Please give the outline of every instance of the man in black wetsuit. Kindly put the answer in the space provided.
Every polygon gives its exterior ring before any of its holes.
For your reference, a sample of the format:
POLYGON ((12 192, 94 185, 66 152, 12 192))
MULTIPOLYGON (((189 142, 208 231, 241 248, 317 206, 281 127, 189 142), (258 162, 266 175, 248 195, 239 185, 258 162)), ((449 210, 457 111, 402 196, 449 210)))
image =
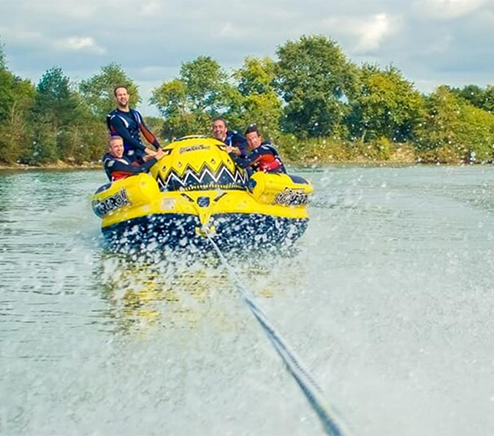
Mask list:
POLYGON ((236 131, 232 131, 227 129, 226 121, 222 118, 218 118, 213 121, 212 130, 213 136, 218 140, 224 143, 229 147, 234 147, 233 150, 236 154, 242 156, 240 157, 245 157, 247 153, 247 149, 248 145, 246 139, 236 131))
POLYGON ((127 88, 124 85, 114 88, 114 94, 117 105, 117 108, 107 115, 107 125, 111 135, 117 135, 123 138, 124 144, 124 156, 130 157, 135 156, 142 157, 146 155, 154 156, 156 152, 149 149, 142 142, 140 134, 142 133, 148 142, 158 149, 162 148, 154 134, 147 128, 141 115, 138 111, 129 107, 129 96, 127 88))
POLYGON ((261 171, 273 173, 286 173, 286 170, 281 160, 279 152, 273 144, 268 140, 264 141, 256 125, 252 124, 245 130, 245 136, 251 151, 246 157, 238 156, 232 147, 227 147, 227 151, 232 159, 238 166, 247 170, 249 176, 255 171, 261 171))
POLYGON ((123 139, 119 136, 111 136, 110 139, 108 152, 103 157, 103 163, 105 171, 108 177, 112 182, 118 180, 122 179, 135 174, 146 172, 160 159, 165 155, 162 149, 160 149, 152 156, 148 155, 143 157, 134 157, 124 156, 124 144, 123 139))

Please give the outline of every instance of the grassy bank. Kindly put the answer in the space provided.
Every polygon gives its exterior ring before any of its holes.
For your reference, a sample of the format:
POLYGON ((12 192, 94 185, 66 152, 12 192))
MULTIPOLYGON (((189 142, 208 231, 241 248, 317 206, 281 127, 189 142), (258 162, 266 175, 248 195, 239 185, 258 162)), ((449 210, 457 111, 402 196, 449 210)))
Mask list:
MULTIPOLYGON (((331 138, 321 138, 302 140, 289 135, 282 135, 272 140, 278 146, 283 160, 287 165, 303 167, 316 167, 334 164, 372 165, 388 165, 404 164, 408 165, 417 163, 457 165, 467 163, 492 163, 489 161, 469 161, 469 150, 463 147, 439 147, 433 150, 422 151, 408 143, 395 143, 383 138, 379 140, 366 142, 353 142, 343 141, 331 138)), ((8 164, 0 164, 0 169, 49 169, 53 170, 74 169, 102 169, 102 162, 79 162, 58 160, 58 162, 34 165, 29 165, 20 163, 8 164)), ((166 140, 161 142, 166 145, 166 140)))
POLYGON ((63 170, 86 169, 102 169, 102 165, 101 162, 85 162, 78 164, 67 162, 59 161, 55 163, 32 165, 18 163, 10 164, 4 164, 0 163, 0 170, 31 170, 35 169, 52 170, 63 170))

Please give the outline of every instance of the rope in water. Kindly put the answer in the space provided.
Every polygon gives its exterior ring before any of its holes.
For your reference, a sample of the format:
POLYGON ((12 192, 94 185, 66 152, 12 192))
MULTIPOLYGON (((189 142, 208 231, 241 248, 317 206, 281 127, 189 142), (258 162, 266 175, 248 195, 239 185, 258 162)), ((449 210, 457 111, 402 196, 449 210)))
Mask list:
POLYGON ((280 334, 274 327, 260 308, 249 291, 243 286, 236 273, 230 266, 219 248, 212 238, 209 231, 204 229, 207 237, 218 255, 223 266, 245 302, 261 326, 278 353, 286 365, 289 372, 295 379, 311 406, 317 414, 326 433, 331 436, 343 436, 349 434, 347 430, 343 430, 344 426, 340 419, 330 413, 325 404, 321 389, 317 384, 296 355, 288 346, 280 334))

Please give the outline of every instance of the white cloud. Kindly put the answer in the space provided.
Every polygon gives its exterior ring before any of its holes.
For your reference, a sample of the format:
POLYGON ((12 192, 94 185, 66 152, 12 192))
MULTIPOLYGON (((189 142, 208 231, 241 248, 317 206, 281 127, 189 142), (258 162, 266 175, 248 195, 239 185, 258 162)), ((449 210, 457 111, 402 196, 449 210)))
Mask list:
POLYGON ((335 32, 339 34, 349 34, 357 38, 353 51, 357 54, 368 54, 373 53, 379 50, 383 42, 390 36, 398 31, 401 25, 402 21, 401 17, 397 15, 392 15, 385 13, 380 13, 366 17, 350 18, 335 17, 325 21, 328 28, 331 32, 335 32))
POLYGON ((149 0, 142 3, 140 7, 140 14, 147 17, 150 16, 154 16, 158 15, 161 11, 161 7, 159 3, 153 0, 149 0))
POLYGON ((98 46, 92 37, 69 37, 62 40, 56 42, 56 46, 63 50, 88 52, 98 54, 103 54, 107 51, 102 47, 98 46))
POLYGON ((384 13, 379 13, 381 14, 374 15, 368 22, 363 24, 359 31, 360 35, 358 43, 354 50, 358 53, 368 53, 378 50, 384 38, 392 34, 396 26, 391 17, 384 13))
POLYGON ((236 34, 236 30, 235 28, 231 22, 226 22, 221 28, 218 33, 218 36, 225 37, 234 37, 236 34))
POLYGON ((439 19, 446 19, 444 20, 460 17, 469 14, 477 10, 490 1, 488 0, 419 0, 414 2, 413 7, 422 15, 428 17, 439 19))

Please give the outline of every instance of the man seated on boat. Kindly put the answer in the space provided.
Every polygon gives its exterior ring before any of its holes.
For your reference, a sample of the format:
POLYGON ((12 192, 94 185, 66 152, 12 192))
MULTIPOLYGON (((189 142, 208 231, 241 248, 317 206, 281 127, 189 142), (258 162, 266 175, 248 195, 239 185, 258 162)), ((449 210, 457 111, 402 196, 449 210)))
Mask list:
POLYGON ((148 171, 156 162, 164 156, 164 151, 160 148, 154 156, 124 156, 124 145, 123 138, 119 136, 110 136, 108 152, 103 157, 103 163, 105 171, 108 177, 112 182, 118 180, 126 178, 126 177, 148 171))
POLYGON ((245 157, 247 153, 247 149, 248 145, 246 139, 241 135, 235 131, 228 130, 226 122, 223 118, 217 118, 213 121, 212 130, 213 136, 218 140, 224 143, 229 147, 232 147, 232 151, 241 157, 245 157))
POLYGON ((260 171, 274 173, 286 173, 285 167, 281 160, 279 153, 275 146, 268 140, 264 141, 256 125, 252 124, 245 130, 245 136, 248 144, 251 151, 246 157, 242 157, 236 154, 232 147, 227 147, 227 151, 238 166, 247 170, 249 175, 254 171, 260 171))

